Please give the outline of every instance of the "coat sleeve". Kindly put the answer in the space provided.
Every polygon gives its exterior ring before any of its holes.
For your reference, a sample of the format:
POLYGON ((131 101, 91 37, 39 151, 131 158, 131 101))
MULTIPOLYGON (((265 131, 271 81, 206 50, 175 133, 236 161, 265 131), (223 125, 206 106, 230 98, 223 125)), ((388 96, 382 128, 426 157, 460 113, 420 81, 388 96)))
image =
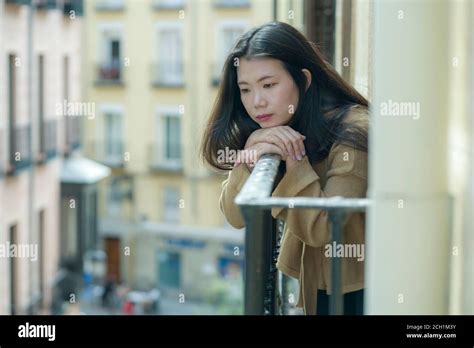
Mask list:
POLYGON ((250 171, 245 164, 241 164, 230 171, 227 179, 222 184, 222 189, 220 199, 220 208, 226 219, 234 228, 244 228, 245 223, 239 206, 234 203, 234 200, 240 191, 242 187, 250 175, 250 171))
MULTIPOLYGON (((327 197, 342 196, 348 198, 359 198, 366 197, 367 189, 367 153, 342 144, 334 144, 328 156, 328 167, 325 187, 321 187, 320 178, 311 165, 306 157, 287 172, 273 192, 272 197, 327 197)), ((303 242, 313 247, 321 247, 330 242, 331 238, 327 211, 316 209, 293 209, 280 207, 272 209, 272 216, 286 221, 288 230, 303 242)), ((350 214, 348 214, 343 224, 349 220, 350 214)))

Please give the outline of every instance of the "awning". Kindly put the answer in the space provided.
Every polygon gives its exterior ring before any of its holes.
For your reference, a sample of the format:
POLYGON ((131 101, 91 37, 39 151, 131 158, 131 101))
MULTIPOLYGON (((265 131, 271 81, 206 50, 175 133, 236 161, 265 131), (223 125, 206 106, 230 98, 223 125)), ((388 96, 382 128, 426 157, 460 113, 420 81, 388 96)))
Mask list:
POLYGON ((110 168, 94 161, 83 157, 79 155, 74 155, 76 156, 64 159, 60 177, 61 183, 76 184, 94 184, 106 177, 110 175, 110 168))

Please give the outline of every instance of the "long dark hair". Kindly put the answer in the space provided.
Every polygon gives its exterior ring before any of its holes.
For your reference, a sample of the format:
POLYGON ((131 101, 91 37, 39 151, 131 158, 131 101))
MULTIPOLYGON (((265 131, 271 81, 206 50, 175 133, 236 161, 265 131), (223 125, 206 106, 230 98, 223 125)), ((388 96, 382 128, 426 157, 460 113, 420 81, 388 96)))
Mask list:
POLYGON ((350 109, 357 105, 368 109, 368 101, 340 76, 337 72, 325 59, 315 44, 307 40, 304 35, 290 25, 282 22, 270 22, 252 29, 244 34, 237 42, 224 63, 221 80, 215 102, 201 143, 201 157, 212 166, 220 170, 228 170, 232 168, 232 163, 223 163, 218 160, 218 151, 227 148, 237 150, 242 150, 249 135, 260 127, 247 113, 242 103, 237 81, 236 61, 242 58, 272 58, 280 60, 294 80, 299 92, 299 101, 289 126, 307 137, 304 143, 310 162, 314 163, 326 158, 332 145, 336 142, 346 144, 367 152, 368 140, 366 127, 343 122, 350 109), (306 78, 301 69, 307 68, 312 73, 312 82, 306 91, 306 78))

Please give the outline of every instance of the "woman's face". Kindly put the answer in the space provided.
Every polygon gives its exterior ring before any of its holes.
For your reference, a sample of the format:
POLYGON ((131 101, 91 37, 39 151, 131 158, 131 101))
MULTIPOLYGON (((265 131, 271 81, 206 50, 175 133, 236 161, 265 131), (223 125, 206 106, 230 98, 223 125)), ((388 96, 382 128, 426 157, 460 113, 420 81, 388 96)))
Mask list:
POLYGON ((299 94, 297 86, 288 71, 284 68, 283 63, 279 60, 271 58, 250 58, 252 59, 241 58, 237 70, 238 86, 240 90, 241 100, 247 112, 253 120, 263 128, 285 125, 289 123, 298 104, 299 94))

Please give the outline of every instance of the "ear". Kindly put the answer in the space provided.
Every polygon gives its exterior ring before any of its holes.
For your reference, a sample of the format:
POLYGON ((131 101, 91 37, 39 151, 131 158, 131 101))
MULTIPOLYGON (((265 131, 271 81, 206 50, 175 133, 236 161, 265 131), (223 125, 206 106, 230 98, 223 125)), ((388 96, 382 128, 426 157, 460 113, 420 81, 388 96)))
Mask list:
POLYGON ((311 72, 307 69, 302 69, 302 71, 304 74, 306 78, 306 90, 308 89, 311 84, 312 80, 312 76, 311 72))

